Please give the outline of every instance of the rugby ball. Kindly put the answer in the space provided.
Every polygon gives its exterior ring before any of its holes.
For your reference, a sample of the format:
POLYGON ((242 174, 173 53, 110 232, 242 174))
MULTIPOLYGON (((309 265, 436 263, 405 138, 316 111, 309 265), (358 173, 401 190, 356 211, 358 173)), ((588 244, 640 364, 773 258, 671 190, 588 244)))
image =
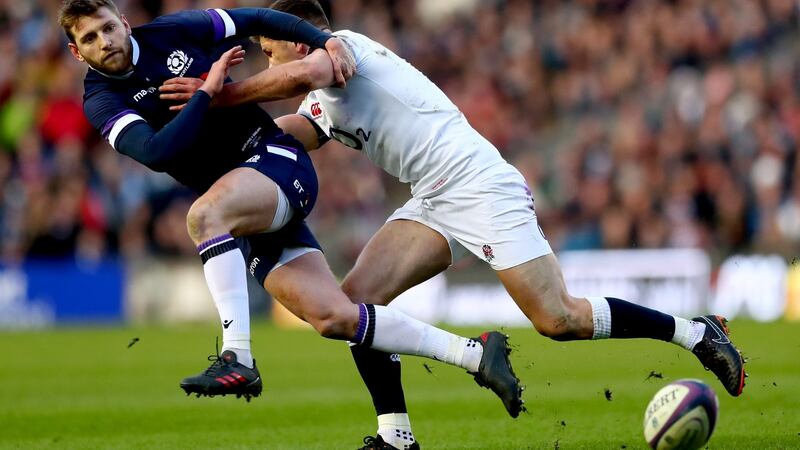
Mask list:
POLYGON ((714 429, 718 413, 718 399, 712 388, 699 380, 689 379, 682 379, 671 383, 659 390, 649 403, 644 416, 644 436, 650 447, 659 450, 692 450, 700 448, 709 440, 714 429))

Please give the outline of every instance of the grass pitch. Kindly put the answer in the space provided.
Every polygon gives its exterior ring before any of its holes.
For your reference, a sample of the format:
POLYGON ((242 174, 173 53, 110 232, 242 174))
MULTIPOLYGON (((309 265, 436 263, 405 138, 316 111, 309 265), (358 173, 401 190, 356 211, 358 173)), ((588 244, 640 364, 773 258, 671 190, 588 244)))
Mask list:
MULTIPOLYGON (((170 328, 88 328, 0 334, 7 357, 0 370, 0 448, 123 449, 353 449, 376 428, 372 406, 344 343, 324 340, 308 330, 279 330, 267 324, 256 324, 253 331, 254 348, 265 384, 264 394, 248 404, 243 399, 186 397, 177 384, 182 377, 199 372, 207 366, 206 355, 212 354, 216 325, 170 328), (134 336, 140 340, 127 348, 134 336)), ((559 343, 538 336, 530 329, 510 329, 514 368, 527 387, 525 398, 530 411, 513 421, 490 391, 478 387, 462 370, 419 358, 403 356, 403 374, 414 432, 424 449, 630 449, 647 448, 641 433, 644 410, 651 396, 667 382, 684 377, 700 378, 714 387, 721 401, 720 418, 709 449, 800 449, 800 324, 758 324, 740 321, 731 323, 733 338, 749 359, 749 379, 742 398, 730 398, 711 373, 704 371, 693 355, 672 345, 644 340, 559 343)), ((458 329, 463 335, 478 335, 478 329, 458 329)))

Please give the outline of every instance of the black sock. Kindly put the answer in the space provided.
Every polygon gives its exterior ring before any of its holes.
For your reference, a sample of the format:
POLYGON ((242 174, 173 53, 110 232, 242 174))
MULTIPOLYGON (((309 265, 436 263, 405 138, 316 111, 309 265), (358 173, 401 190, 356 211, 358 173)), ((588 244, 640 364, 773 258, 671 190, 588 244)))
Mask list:
POLYGON ((401 379, 401 365, 399 359, 394 355, 363 346, 353 345, 351 349, 352 355, 360 374, 372 397, 377 415, 393 413, 407 413, 401 379))
POLYGON ((673 316, 616 298, 606 297, 609 305, 611 318, 611 327, 610 338, 622 339, 627 338, 649 338, 667 341, 671 341, 675 332, 675 322, 673 316))

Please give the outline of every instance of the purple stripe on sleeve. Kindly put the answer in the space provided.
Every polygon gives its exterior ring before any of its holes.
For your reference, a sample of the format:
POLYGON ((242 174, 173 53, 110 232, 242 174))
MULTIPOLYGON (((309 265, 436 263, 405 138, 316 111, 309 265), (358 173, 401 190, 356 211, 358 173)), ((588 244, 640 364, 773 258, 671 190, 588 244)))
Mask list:
POLYGON ((219 13, 215 10, 211 9, 207 9, 206 11, 212 20, 214 28, 214 40, 218 41, 222 40, 225 36, 226 30, 224 22, 222 18, 219 13))
POLYGON ((107 139, 113 127, 119 119, 123 117, 128 114, 136 114, 136 110, 128 109, 117 114, 107 121, 102 131, 102 135, 107 139))
POLYGON ((208 248, 216 244, 229 240, 233 239, 231 234, 225 234, 220 236, 213 238, 200 244, 197 248, 198 252, 202 252, 208 248))
POLYGON ((362 344, 364 340, 367 328, 368 316, 366 305, 362 303, 363 304, 359 304, 359 321, 357 330, 353 341, 357 344, 362 344))

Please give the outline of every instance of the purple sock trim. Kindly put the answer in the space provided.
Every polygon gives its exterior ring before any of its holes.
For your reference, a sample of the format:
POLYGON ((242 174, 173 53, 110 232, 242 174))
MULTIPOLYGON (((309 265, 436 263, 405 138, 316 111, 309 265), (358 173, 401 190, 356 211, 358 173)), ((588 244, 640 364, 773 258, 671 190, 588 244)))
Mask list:
POLYGON ((212 246, 228 240, 232 240, 234 238, 229 234, 225 234, 220 236, 213 238, 200 244, 197 248, 198 252, 202 252, 208 248, 212 246))
POLYGON ((358 305, 359 307, 359 320, 358 327, 353 341, 357 344, 363 344, 365 336, 368 325, 369 316, 368 315, 366 305, 362 303, 358 305))

